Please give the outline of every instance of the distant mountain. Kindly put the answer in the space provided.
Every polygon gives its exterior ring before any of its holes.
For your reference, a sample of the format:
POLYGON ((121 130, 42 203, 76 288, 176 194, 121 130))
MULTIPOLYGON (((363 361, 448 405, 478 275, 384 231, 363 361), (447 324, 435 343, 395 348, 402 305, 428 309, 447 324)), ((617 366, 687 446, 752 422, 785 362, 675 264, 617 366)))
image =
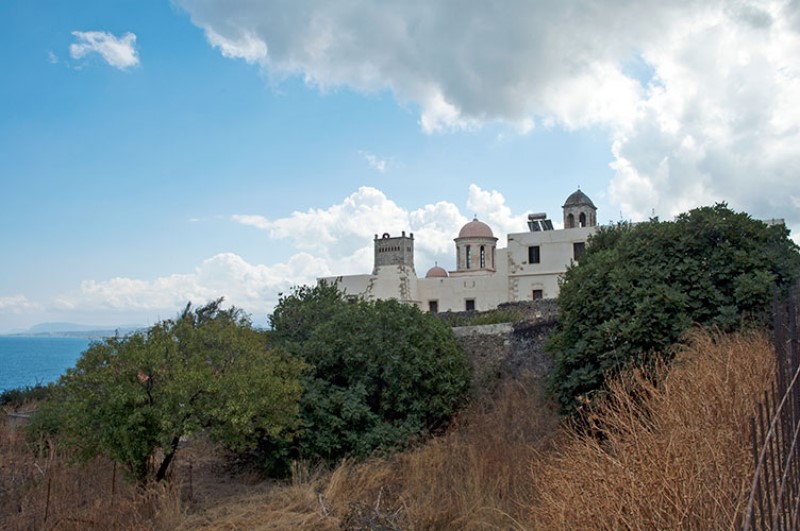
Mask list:
POLYGON ((41 333, 71 332, 88 331, 98 330, 113 329, 112 327, 101 326, 97 325, 82 325, 73 323, 57 322, 52 323, 41 323, 31 327, 27 330, 25 332, 36 334, 41 333))
POLYGON ((123 336, 147 327, 137 325, 113 326, 91 325, 83 325, 72 323, 40 323, 26 330, 14 332, 6 335, 19 336, 68 337, 95 338, 110 337, 117 335, 123 336))

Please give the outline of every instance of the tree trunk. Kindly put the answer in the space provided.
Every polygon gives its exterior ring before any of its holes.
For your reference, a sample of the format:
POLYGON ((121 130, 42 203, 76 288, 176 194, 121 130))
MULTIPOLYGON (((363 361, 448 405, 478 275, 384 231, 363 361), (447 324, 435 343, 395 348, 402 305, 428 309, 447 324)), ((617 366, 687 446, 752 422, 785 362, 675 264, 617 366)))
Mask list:
POLYGON ((180 435, 174 437, 169 447, 164 450, 165 452, 164 457, 156 475, 156 481, 161 481, 165 479, 168 468, 176 453, 180 440, 180 435))

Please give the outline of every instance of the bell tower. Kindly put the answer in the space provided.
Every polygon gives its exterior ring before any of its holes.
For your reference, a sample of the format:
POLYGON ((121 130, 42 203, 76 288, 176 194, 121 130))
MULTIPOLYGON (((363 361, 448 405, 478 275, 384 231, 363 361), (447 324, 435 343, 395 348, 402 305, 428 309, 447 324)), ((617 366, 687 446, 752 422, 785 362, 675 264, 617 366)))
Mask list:
POLYGON ((589 197, 579 189, 567 198, 563 206, 564 224, 565 229, 584 227, 593 227, 597 225, 596 216, 597 209, 589 197))

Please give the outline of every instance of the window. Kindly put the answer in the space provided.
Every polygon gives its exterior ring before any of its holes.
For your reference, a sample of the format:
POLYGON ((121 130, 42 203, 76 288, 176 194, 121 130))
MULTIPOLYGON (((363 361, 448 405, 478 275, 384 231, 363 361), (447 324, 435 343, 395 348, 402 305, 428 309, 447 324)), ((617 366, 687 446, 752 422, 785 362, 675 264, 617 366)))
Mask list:
POLYGON ((428 303, 430 313, 438 313, 438 301, 436 300, 430 300, 428 303))
POLYGON ((543 299, 543 290, 541 289, 534 289, 532 292, 532 300, 538 300, 543 299))
POLYGON ((574 214, 569 214, 566 219, 566 228, 574 228, 575 226, 574 214))
POLYGON ((528 246, 528 264, 536 264, 540 263, 540 246, 528 246))
POLYGON ((465 246, 466 260, 466 269, 470 269, 471 267, 471 248, 470 244, 465 246))
POLYGON ((574 260, 578 261, 584 252, 585 250, 585 242, 577 242, 573 243, 573 256, 574 260))
POLYGON ((474 311, 475 309, 475 300, 473 299, 467 299, 465 302, 465 310, 468 311, 474 311))
POLYGON ((485 262, 486 255, 485 254, 485 247, 481 245, 480 250, 480 268, 483 269, 486 267, 485 262))
POLYGON ((579 217, 579 226, 581 227, 585 227, 586 225, 586 214, 582 212, 579 217))

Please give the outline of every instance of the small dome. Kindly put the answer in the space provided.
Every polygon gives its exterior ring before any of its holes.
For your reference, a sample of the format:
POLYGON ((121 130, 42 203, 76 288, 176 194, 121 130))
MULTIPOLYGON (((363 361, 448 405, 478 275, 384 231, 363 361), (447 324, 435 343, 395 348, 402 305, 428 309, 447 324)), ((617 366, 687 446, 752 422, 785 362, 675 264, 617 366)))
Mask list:
POLYGON ((584 206, 589 206, 593 208, 597 208, 595 206, 589 197, 579 189, 572 193, 566 200, 563 207, 584 206))
POLYGON ((447 271, 443 268, 437 265, 429 269, 424 278, 445 278, 449 276, 447 271))
POLYGON ((491 228, 486 224, 480 221, 476 217, 462 227, 457 238, 477 237, 484 238, 494 238, 491 228))

